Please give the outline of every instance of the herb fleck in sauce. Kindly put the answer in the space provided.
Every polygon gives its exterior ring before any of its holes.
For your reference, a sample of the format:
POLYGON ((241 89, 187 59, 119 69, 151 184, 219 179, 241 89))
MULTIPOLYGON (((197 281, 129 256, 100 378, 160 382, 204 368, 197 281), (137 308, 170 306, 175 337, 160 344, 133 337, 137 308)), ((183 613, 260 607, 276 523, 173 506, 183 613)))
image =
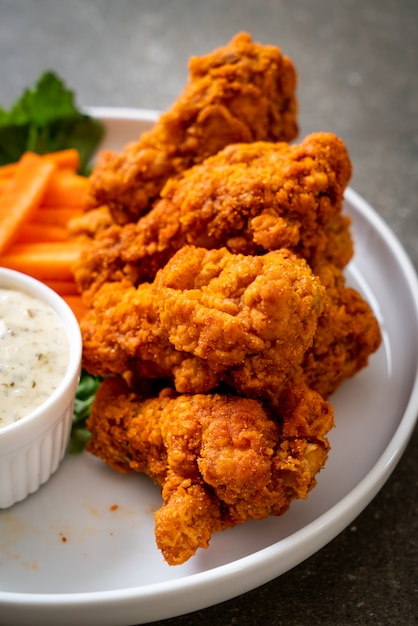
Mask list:
POLYGON ((69 347, 65 329, 59 317, 49 305, 25 293, 11 289, 0 288, 0 428, 20 419, 42 404, 58 386, 65 374, 69 359, 69 347))

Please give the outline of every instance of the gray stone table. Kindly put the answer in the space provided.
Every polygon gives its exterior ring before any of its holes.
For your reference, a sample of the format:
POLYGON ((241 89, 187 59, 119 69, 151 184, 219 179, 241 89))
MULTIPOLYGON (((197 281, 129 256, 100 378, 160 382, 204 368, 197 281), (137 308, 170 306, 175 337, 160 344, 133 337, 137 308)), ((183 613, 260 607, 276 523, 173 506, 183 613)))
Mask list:
MULTIPOLYGON (((55 69, 76 91, 79 104, 166 109, 186 82, 188 56, 205 53, 229 40, 234 33, 243 30, 251 32, 256 40, 277 45, 293 59, 299 73, 300 136, 315 130, 333 131, 346 141, 355 168, 351 185, 372 204, 400 239, 417 269, 418 265, 418 4, 416 0, 166 0, 67 0, 61 3, 50 0, 0 0, 0 103, 5 108, 45 69, 55 69)), ((211 608, 161 622, 161 626, 219 625, 324 626, 412 626, 418 623, 418 434, 416 430, 402 459, 379 494, 347 529, 309 559, 285 574, 259 588, 211 608)))

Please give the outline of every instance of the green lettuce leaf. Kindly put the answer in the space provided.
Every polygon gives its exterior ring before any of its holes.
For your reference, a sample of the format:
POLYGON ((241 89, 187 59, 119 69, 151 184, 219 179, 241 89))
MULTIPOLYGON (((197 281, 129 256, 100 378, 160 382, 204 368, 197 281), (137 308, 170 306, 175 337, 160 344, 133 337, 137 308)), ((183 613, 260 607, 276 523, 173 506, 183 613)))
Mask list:
POLYGON ((104 127, 100 122, 81 112, 75 105, 73 92, 69 90, 60 78, 52 72, 48 71, 41 75, 33 87, 26 90, 8 111, 0 107, 0 165, 17 161, 24 152, 29 150, 41 154, 52 152, 67 148, 76 148, 79 152, 82 166, 81 171, 85 173, 91 158, 98 146, 104 134, 104 127))
POLYGON ((86 421, 90 414, 91 405, 94 399, 97 390, 103 378, 91 375, 83 369, 81 373, 80 379, 75 398, 69 453, 76 454, 83 450, 90 437, 90 434, 86 427, 86 421))

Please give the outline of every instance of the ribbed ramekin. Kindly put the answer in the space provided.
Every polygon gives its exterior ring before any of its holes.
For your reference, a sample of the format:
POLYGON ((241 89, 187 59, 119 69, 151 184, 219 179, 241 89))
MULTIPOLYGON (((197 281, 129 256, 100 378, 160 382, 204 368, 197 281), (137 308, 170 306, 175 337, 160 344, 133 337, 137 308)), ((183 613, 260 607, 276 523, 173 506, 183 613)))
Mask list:
POLYGON ((70 436, 74 401, 81 369, 82 341, 78 322, 68 305, 58 294, 42 283, 22 273, 0 267, 0 287, 20 290, 43 301, 53 308, 63 322, 69 342, 69 356, 67 368, 64 376, 57 388, 45 402, 26 416, 15 422, 0 428, 0 508, 7 508, 39 489, 57 469, 66 452, 70 436))

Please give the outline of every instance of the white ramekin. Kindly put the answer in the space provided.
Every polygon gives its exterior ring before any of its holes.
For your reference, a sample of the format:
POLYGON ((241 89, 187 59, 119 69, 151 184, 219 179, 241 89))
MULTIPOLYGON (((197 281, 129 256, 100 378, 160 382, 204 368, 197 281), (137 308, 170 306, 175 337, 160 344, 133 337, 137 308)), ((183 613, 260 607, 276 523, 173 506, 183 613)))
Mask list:
POLYGON ((66 452, 70 436, 75 395, 81 370, 82 341, 78 322, 67 303, 54 291, 40 282, 25 274, 0 267, 0 287, 20 290, 42 300, 54 309, 61 319, 67 332, 70 350, 67 370, 59 386, 43 404, 29 414, 18 421, 0 428, 0 508, 7 508, 36 491, 57 469, 66 452))

